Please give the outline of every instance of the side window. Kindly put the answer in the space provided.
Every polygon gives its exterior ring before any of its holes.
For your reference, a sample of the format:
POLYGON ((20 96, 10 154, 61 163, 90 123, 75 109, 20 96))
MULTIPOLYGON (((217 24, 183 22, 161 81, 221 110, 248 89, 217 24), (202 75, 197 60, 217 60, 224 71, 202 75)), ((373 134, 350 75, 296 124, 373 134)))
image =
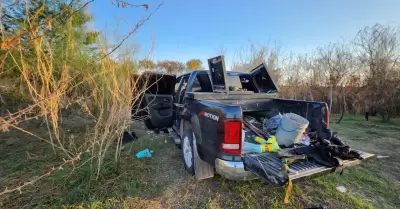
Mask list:
POLYGON ((197 75, 193 83, 192 88, 192 92, 202 92, 202 88, 198 78, 198 77, 197 75))
POLYGON ((201 92, 213 92, 213 88, 212 87, 210 78, 208 74, 199 74, 198 73, 197 78, 200 83, 201 87, 201 92))
POLYGON ((179 97, 177 98, 179 98, 178 103, 182 103, 185 93, 189 77, 190 76, 186 76, 181 79, 183 79, 182 83, 180 87, 179 97))
POLYGON ((183 83, 182 81, 181 91, 184 90, 186 90, 187 85, 189 77, 190 76, 187 76, 183 77, 183 83))
POLYGON ((178 77, 176 80, 175 86, 175 90, 176 92, 179 88, 179 85, 182 77, 178 77))
POLYGON ((192 86, 192 92, 213 92, 212 87, 208 74, 198 74, 196 77, 192 86))

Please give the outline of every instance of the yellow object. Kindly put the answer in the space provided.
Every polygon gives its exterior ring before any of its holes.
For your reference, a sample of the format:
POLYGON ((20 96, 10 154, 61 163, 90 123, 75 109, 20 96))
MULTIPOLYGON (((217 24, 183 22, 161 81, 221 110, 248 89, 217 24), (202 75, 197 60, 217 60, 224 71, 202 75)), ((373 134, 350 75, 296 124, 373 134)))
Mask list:
POLYGON ((254 139, 254 141, 255 141, 260 144, 267 144, 267 141, 264 139, 260 137, 256 136, 254 139))
MULTIPOLYGON (((266 142, 266 144, 262 144, 260 145, 261 147, 261 151, 264 152, 276 152, 280 150, 280 148, 276 140, 275 136, 271 136, 266 142)), ((265 140, 259 137, 257 138, 259 138, 265 141, 265 140)), ((259 144, 260 142, 255 139, 259 144)))
POLYGON ((290 178, 289 177, 287 190, 286 192, 284 202, 285 204, 289 203, 289 198, 291 194, 292 188, 292 182, 290 178))
POLYGON ((266 144, 268 148, 267 149, 268 152, 276 152, 280 150, 280 148, 276 140, 276 137, 275 136, 271 136, 266 142, 268 144, 266 144))
POLYGON ((266 140, 260 137, 256 136, 253 140, 260 144, 261 150, 263 152, 276 152, 280 150, 280 148, 276 140, 275 136, 272 136, 266 140))
POLYGON ((266 152, 268 148, 267 149, 267 144, 261 144, 263 145, 259 145, 261 146, 261 150, 262 152, 266 152))

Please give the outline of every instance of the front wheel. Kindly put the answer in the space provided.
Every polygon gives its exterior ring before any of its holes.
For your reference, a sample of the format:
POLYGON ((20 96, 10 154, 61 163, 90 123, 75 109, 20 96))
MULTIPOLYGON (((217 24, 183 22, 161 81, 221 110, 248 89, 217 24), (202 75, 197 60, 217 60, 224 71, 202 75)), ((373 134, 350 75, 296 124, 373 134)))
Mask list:
POLYGON ((185 170, 191 174, 193 175, 194 173, 194 161, 193 142, 193 134, 192 130, 188 128, 188 129, 185 130, 182 139, 182 156, 185 170))

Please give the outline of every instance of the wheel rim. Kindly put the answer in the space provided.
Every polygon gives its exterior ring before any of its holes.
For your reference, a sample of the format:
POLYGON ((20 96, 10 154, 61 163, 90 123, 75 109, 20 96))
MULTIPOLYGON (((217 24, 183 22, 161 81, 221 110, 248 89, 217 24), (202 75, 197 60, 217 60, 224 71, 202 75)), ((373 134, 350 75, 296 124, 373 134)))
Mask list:
POLYGON ((183 142, 183 152, 185 163, 187 167, 191 167, 192 165, 192 161, 193 155, 192 150, 189 140, 190 139, 186 136, 185 135, 183 142))

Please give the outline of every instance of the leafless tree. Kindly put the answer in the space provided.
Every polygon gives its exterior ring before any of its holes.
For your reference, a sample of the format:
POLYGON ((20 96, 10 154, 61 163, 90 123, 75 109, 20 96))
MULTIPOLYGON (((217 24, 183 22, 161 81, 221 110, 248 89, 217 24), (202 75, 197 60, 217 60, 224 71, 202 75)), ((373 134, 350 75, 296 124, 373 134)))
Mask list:
POLYGON ((309 60, 307 55, 297 55, 291 52, 285 59, 280 70, 280 77, 281 75, 280 83, 282 87, 281 97, 284 97, 294 99, 298 99, 303 87, 307 86, 309 60))
POLYGON ((353 54, 351 50, 346 43, 335 43, 322 47, 318 48, 316 52, 316 58, 314 62, 316 63, 316 70, 320 71, 324 77, 324 85, 332 85, 333 89, 344 84, 345 84, 347 76, 353 72, 354 72, 354 63, 353 54))
MULTIPOLYGON (((339 93, 340 86, 345 86, 349 76, 353 74, 356 70, 356 66, 354 62, 354 56, 352 50, 347 43, 336 42, 338 43, 333 43, 317 48, 311 59, 309 67, 310 75, 309 84, 312 91, 316 92, 318 98, 329 103, 330 110, 332 110, 332 104, 334 100, 343 102, 339 93)), ((337 113, 343 105, 338 105, 335 110, 337 113)), ((342 94, 346 93, 343 89, 342 94)))
POLYGON ((399 99, 399 91, 400 87, 399 78, 399 63, 400 49, 399 31, 397 27, 384 26, 377 24, 371 27, 366 27, 359 31, 354 41, 358 55, 358 58, 361 66, 365 71, 366 88, 363 93, 364 97, 360 98, 368 101, 367 111, 370 110, 374 116, 378 111, 384 121, 388 121, 391 116, 395 115, 396 105, 399 99))
POLYGON ((243 48, 235 53, 235 58, 232 67, 232 71, 247 72, 259 65, 261 63, 266 63, 267 67, 274 73, 275 79, 278 83, 281 76, 280 71, 281 69, 279 65, 281 62, 282 55, 281 50, 281 45, 277 43, 271 46, 266 44, 260 44, 250 43, 249 46, 243 48))

